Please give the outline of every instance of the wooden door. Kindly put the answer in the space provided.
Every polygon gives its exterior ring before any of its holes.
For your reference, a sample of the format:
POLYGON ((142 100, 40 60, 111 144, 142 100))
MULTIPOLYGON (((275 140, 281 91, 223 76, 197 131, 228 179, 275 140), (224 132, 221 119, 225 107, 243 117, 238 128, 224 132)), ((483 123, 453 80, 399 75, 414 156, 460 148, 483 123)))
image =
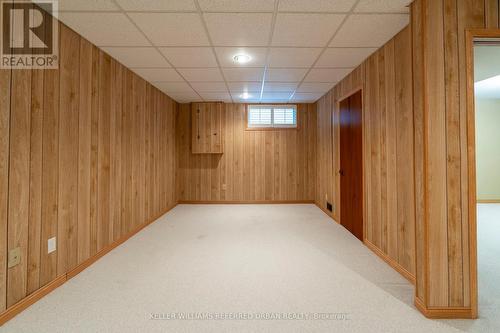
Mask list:
POLYGON ((340 220, 341 224, 360 240, 363 241, 363 203, 362 172, 363 168, 362 153, 362 92, 358 91, 349 97, 340 102, 340 183, 341 187, 340 200, 341 204, 340 211, 340 220))

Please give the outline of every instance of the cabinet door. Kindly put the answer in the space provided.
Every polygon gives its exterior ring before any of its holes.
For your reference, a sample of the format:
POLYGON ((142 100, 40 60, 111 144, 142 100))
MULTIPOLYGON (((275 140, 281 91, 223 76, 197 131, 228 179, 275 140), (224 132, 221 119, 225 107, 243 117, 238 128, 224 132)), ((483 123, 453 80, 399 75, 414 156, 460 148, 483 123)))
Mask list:
POLYGON ((224 103, 192 103, 192 153, 198 154, 205 153, 223 153, 223 125, 224 103))

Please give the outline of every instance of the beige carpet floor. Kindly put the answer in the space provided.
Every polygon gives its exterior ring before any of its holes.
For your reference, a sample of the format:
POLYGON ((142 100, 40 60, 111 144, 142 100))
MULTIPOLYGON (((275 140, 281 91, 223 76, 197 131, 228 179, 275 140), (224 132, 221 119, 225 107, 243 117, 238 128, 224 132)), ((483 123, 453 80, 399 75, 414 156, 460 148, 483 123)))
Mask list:
MULTIPOLYGON (((478 321, 434 321, 424 318, 413 306, 413 286, 392 269, 343 228, 330 219, 314 205, 179 205, 170 212, 50 294, 1 327, 0 332, 228 332, 450 332, 470 331, 486 332, 495 326, 483 318, 478 321), (184 315, 212 317, 212 320, 172 320, 172 317, 184 315), (213 320, 214 316, 247 316, 247 320, 213 320), (318 313, 329 313, 328 320, 311 320, 318 313), (152 320, 152 315, 162 320, 152 320)), ((494 309, 497 297, 483 299, 494 309)))

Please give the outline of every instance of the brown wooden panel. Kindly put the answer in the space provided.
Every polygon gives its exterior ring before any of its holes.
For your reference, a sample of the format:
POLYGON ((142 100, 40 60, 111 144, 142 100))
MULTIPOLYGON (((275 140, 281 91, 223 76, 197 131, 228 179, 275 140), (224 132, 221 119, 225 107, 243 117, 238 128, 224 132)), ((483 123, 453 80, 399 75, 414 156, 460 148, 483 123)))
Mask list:
POLYGON ((91 84, 92 88, 91 103, 91 142, 90 161, 91 165, 90 176, 90 253, 92 255, 97 253, 97 230, 98 208, 98 138, 99 116, 99 109, 100 91, 99 89, 100 57, 101 52, 97 47, 93 46, 92 49, 92 80, 91 84))
POLYGON ((49 239, 57 236, 58 224, 58 202, 59 174, 59 91, 59 79, 60 69, 56 70, 44 70, 44 77, 43 135, 42 176, 42 213, 41 240, 42 248, 40 252, 40 286, 43 286, 56 278, 57 274, 57 260, 58 250, 48 254, 44 245, 49 239))
MULTIPOLYGON (((60 34, 60 65, 58 70, 0 70, 0 129, 3 135, 0 144, 0 243, 4 245, 0 250, 0 312, 62 276, 80 264, 87 265, 91 257, 114 241, 119 241, 131 231, 175 205, 177 198, 175 190, 176 165, 175 122, 176 103, 62 24, 60 34), (21 263, 7 270, 7 251, 19 247, 21 251, 21 263), (47 254, 47 240, 57 236, 57 250, 47 254), (150 204, 147 193, 153 193, 154 202, 150 204)), ((215 173, 215 184, 220 183, 215 173)))
POLYGON ((41 215, 42 185, 42 153, 43 143, 42 139, 43 119, 44 75, 44 70, 32 70, 31 95, 31 119, 30 130, 31 134, 30 153, 30 193, 28 237, 27 280, 27 294, 30 294, 39 288, 40 278, 40 261, 41 239, 41 215))
POLYGON ((463 306, 463 287, 462 260, 461 256, 453 255, 461 252, 462 245, 461 241, 462 233, 461 226, 462 220, 460 183, 454 180, 461 177, 460 123, 459 75, 458 42, 457 27, 457 1, 444 0, 444 32, 445 39, 444 43, 445 61, 446 124, 447 148, 447 181, 448 247, 448 257, 449 261, 448 265, 449 293, 449 306, 463 306))
POLYGON ((111 94, 111 58, 106 54, 101 52, 99 59, 99 100, 98 123, 98 142, 97 183, 97 252, 109 244, 110 216, 110 124, 111 94))
POLYGON ((0 137, 0 244, 3 244, 0 248, 0 311, 6 310, 7 276, 7 252, 8 202, 9 147, 10 131, 10 108, 11 86, 11 70, 0 69, 0 86, 3 86, 0 90, 0 133, 3 133, 0 137))
POLYGON ((9 185, 8 218, 8 252, 19 247, 21 254, 21 260, 19 264, 7 270, 7 307, 12 305, 26 296, 27 292, 28 225, 29 213, 30 145, 31 93, 31 70, 14 70, 12 74, 12 81, 10 133, 9 185))
POLYGON ((59 174, 64 176, 59 179, 58 229, 57 244, 58 259, 57 274, 61 275, 77 265, 77 248, 78 244, 77 233, 78 210, 77 212, 78 194, 78 133, 79 103, 79 63, 80 37, 68 28, 61 25, 60 78, 60 93, 59 150, 59 174))
MULTIPOLYGON (((412 73, 411 40, 410 29, 406 28, 399 34, 395 38, 395 54, 399 55, 395 59, 395 87, 396 133, 397 137, 396 160, 397 166, 394 174, 389 175, 390 178, 396 176, 397 210, 398 244, 398 255, 397 260, 410 274, 415 274, 415 233, 414 160, 413 134, 414 128, 413 115, 412 73)), ((390 191, 394 191, 393 187, 390 191)))
POLYGON ((429 286, 429 306, 448 305, 448 250, 447 227, 447 207, 443 204, 447 201, 446 194, 447 189, 446 172, 447 168, 446 133, 445 93, 444 58, 443 15, 444 10, 442 1, 429 1, 425 3, 428 16, 428 24, 424 38, 425 43, 439 46, 425 49, 426 63, 425 73, 427 80, 434 83, 431 87, 427 85, 426 90, 428 113, 427 122, 423 125, 427 128, 426 139, 432 146, 427 155, 428 163, 427 168, 428 172, 426 182, 428 187, 427 191, 428 201, 427 211, 429 243, 433 245, 429 249, 429 271, 432 282, 429 286))
POLYGON ((90 212, 91 194, 91 172, 92 168, 91 163, 92 124, 92 45, 84 39, 80 39, 80 72, 79 77, 80 81, 79 92, 79 127, 78 174, 78 259, 78 264, 91 257, 91 245, 90 228, 91 216, 90 212))

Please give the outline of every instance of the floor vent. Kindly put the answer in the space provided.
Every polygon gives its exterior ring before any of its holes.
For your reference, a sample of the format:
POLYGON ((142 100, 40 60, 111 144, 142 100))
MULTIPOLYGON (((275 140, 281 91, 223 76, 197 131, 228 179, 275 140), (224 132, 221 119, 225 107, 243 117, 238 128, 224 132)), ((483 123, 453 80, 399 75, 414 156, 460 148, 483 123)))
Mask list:
POLYGON ((327 202, 327 205, 326 206, 328 211, 333 212, 333 207, 331 203, 327 202))

